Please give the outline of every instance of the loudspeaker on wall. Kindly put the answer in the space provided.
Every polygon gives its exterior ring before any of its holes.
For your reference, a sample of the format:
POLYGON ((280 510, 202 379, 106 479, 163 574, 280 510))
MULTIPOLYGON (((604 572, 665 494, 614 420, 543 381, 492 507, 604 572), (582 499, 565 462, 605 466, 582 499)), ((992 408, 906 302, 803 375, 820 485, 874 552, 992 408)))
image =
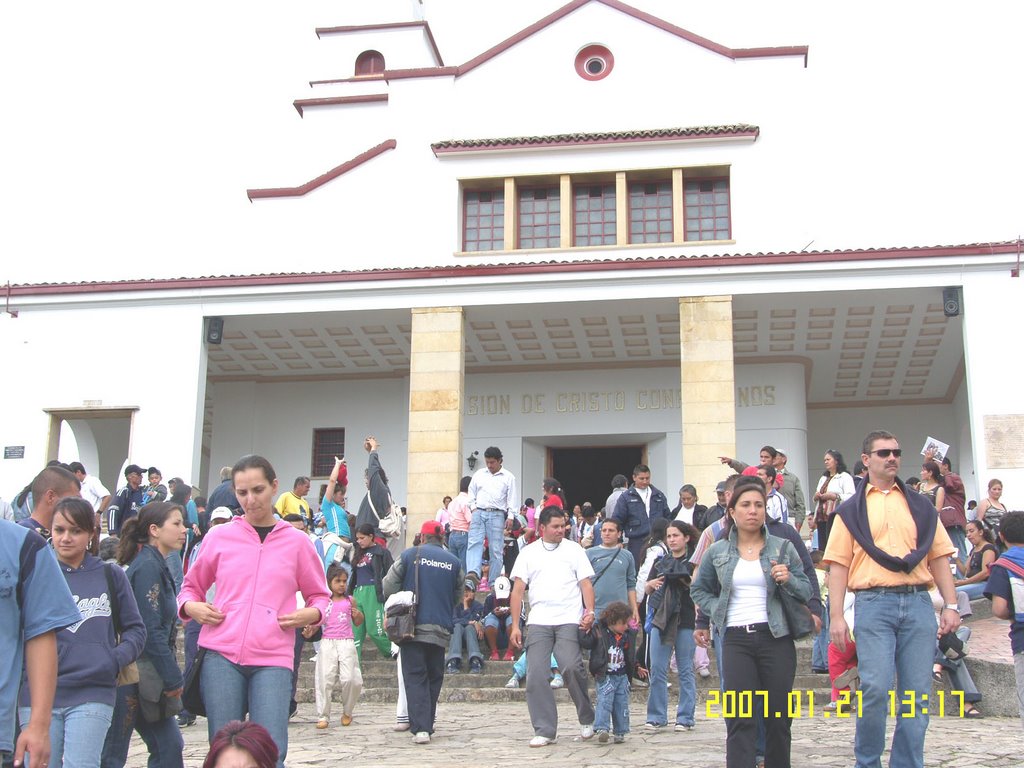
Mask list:
POLYGON ((223 318, 217 317, 211 317, 207 319, 206 342, 212 345, 218 345, 222 343, 223 337, 224 322, 223 318))

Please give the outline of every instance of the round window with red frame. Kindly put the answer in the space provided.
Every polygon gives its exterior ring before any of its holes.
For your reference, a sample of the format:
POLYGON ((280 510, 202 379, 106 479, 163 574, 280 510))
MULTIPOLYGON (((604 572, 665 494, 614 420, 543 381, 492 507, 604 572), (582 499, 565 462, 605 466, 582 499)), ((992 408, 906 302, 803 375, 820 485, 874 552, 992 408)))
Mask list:
POLYGON ((575 57, 575 68, 579 76, 587 80, 594 81, 600 80, 608 76, 614 67, 614 58, 609 49, 602 45, 594 44, 584 47, 575 57))

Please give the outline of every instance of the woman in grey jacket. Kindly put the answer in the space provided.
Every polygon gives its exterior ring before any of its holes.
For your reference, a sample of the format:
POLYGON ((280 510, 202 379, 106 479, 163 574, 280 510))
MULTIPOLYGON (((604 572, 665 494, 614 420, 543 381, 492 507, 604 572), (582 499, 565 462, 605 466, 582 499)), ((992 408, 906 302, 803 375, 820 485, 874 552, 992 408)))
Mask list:
MULTIPOLYGON (((796 653, 778 593, 780 589, 805 602, 812 591, 796 552, 788 541, 768 534, 765 525, 765 488, 759 480, 743 478, 738 482, 726 509, 732 523, 728 538, 715 542, 705 553, 691 587, 691 596, 703 614, 705 627, 708 619, 723 629, 723 709, 734 716, 727 717, 727 768, 748 768, 755 763, 756 719, 752 716, 756 711, 764 715, 766 726, 765 764, 777 768, 790 768, 791 725, 789 699, 796 670, 796 653)), ((698 644, 707 646, 707 629, 695 633, 698 644)))

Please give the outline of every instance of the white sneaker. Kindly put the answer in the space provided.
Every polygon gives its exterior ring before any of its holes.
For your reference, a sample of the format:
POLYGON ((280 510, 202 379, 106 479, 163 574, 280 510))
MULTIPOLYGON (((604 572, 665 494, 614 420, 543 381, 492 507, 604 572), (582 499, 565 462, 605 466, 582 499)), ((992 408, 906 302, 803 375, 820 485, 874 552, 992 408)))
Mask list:
POLYGON ((549 746, 555 742, 555 738, 550 738, 542 736, 534 736, 529 743, 530 748, 549 746))
POLYGON ((710 677, 711 673, 708 667, 701 667, 697 670, 700 677, 706 679, 710 677))
POLYGON ((592 738, 594 735, 594 729, 593 724, 583 724, 580 731, 581 739, 586 740, 592 738))
POLYGON ((393 730, 397 732, 401 732, 410 730, 410 724, 407 722, 396 722, 395 727, 394 725, 393 730))
POLYGON ((615 735, 613 738, 613 743, 618 744, 624 743, 625 739, 625 735, 615 735))
POLYGON ((677 724, 673 727, 675 732, 688 732, 694 729, 692 725, 677 724))
POLYGON ((556 673, 550 682, 550 687, 553 689, 561 689, 564 685, 564 680, 562 674, 556 673))
POLYGON ((430 734, 427 732, 417 732, 412 739, 414 744, 429 744, 431 739, 430 738, 430 734))
POLYGON ((516 675, 512 675, 505 685, 504 687, 507 689, 517 689, 520 687, 520 683, 519 679, 516 675))

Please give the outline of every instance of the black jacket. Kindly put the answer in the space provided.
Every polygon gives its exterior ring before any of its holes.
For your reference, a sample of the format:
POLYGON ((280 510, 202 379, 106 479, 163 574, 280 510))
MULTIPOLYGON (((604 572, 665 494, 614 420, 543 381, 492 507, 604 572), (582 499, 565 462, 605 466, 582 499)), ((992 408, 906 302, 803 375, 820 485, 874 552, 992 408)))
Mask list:
MULTIPOLYGON (((611 641, 612 633, 602 621, 597 621, 588 632, 579 631, 579 640, 581 647, 590 649, 589 670, 595 677, 602 677, 606 675, 609 658, 609 646, 611 641)), ((636 654, 636 630, 629 628, 625 634, 625 641, 623 647, 626 673, 630 679, 635 678, 637 669, 636 654)))
POLYGON ((356 586, 355 573, 356 562, 365 554, 370 554, 374 580, 378 602, 383 605, 386 599, 384 594, 383 581, 394 562, 392 554, 385 548, 375 543, 368 550, 357 552, 358 547, 353 547, 351 560, 353 568, 353 575, 349 578, 347 590, 349 595, 353 595, 356 586))

